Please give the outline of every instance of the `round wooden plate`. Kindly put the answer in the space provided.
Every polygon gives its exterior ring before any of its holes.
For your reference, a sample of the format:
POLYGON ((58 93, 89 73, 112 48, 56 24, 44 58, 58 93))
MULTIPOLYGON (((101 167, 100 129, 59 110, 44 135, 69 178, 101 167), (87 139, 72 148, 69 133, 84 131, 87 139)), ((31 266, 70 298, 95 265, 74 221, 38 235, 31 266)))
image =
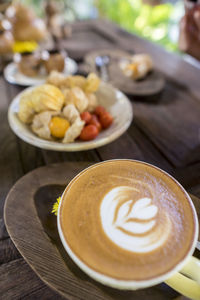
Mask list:
MULTIPOLYGON (((85 162, 68 162, 64 163, 51 165, 39 168, 22 177, 14 186, 9 193, 6 200, 4 211, 4 215, 7 229, 14 243, 26 261, 43 281, 59 293, 68 299, 112 299, 125 300, 136 299, 151 300, 174 299, 178 294, 166 285, 162 284, 146 289, 134 291, 122 291, 107 287, 91 279, 76 266, 64 250, 58 235, 57 228, 56 216, 51 213, 52 206, 58 196, 62 194, 63 190, 70 180, 82 170, 92 164, 85 162)), ((200 202, 198 198, 192 197, 196 207, 200 212, 200 202)))
POLYGON ((89 67, 90 71, 98 73, 95 63, 95 58, 98 56, 103 56, 105 55, 110 57, 110 62, 108 66, 109 83, 120 89, 122 91, 127 94, 138 96, 151 96, 160 93, 163 89, 165 85, 165 80, 162 74, 158 70, 154 70, 146 76, 143 80, 135 81, 125 76, 119 66, 120 59, 128 58, 128 59, 132 56, 128 53, 120 50, 112 50, 106 49, 108 50, 103 50, 95 51, 88 53, 85 57, 85 62, 89 67))

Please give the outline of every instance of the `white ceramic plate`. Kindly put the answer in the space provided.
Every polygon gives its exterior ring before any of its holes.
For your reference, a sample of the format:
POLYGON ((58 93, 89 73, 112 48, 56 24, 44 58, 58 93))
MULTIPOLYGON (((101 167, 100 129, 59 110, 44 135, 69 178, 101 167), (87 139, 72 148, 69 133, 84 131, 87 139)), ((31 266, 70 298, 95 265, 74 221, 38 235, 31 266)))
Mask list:
MULTIPOLYGON (((16 63, 12 62, 13 63, 8 64, 4 70, 4 76, 7 81, 12 84, 16 84, 24 86, 32 86, 42 84, 46 81, 47 76, 46 74, 42 75, 43 74, 36 76, 38 77, 29 77, 24 75, 19 71, 16 63)), ((78 69, 77 63, 72 59, 68 57, 65 60, 65 67, 63 73, 65 75, 71 75, 76 73, 78 69)))
POLYGON ((25 91, 33 89, 33 87, 26 89, 15 97, 9 107, 8 114, 8 118, 9 124, 11 128, 17 136, 26 142, 40 148, 51 150, 60 151, 78 151, 92 149, 102 146, 109 143, 113 141, 123 134, 127 129, 131 123, 133 118, 133 113, 132 106, 128 98, 121 92, 110 85, 105 83, 101 83, 99 90, 96 94, 98 98, 99 104, 103 106, 111 113, 114 118, 112 125, 107 129, 103 130, 94 140, 85 142, 83 141, 77 141, 72 143, 64 144, 60 142, 48 141, 40 138, 33 133, 30 127, 20 121, 17 114, 19 107, 19 103, 21 95, 25 91))

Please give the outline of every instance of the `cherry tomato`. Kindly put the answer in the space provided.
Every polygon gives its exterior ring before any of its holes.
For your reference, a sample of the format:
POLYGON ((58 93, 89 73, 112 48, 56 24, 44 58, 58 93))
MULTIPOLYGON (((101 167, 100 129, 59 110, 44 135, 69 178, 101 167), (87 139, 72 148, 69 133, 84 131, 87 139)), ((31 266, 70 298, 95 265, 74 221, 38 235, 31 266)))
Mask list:
POLYGON ((99 132, 96 126, 91 124, 92 125, 86 125, 82 130, 80 135, 80 139, 84 141, 87 141, 95 139, 99 132))
POLYGON ((101 129, 102 131, 102 127, 100 122, 99 121, 98 117, 94 114, 92 114, 91 119, 89 122, 89 124, 95 125, 100 133, 101 129))
POLYGON ((97 106, 95 109, 94 113, 98 116, 99 116, 107 111, 105 109, 103 106, 97 106))
POLYGON ((113 122, 113 118, 110 114, 109 112, 104 112, 104 113, 100 115, 99 120, 101 124, 104 129, 108 128, 112 123, 113 122))
POLYGON ((87 125, 90 121, 92 117, 93 116, 89 113, 91 112, 86 111, 84 112, 83 112, 80 114, 81 120, 82 118, 83 122, 84 120, 87 125))

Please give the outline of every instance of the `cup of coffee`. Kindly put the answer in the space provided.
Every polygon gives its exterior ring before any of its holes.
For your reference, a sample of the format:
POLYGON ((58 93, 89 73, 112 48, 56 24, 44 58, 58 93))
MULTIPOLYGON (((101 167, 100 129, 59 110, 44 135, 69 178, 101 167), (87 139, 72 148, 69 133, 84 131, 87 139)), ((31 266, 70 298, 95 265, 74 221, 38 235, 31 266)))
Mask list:
POLYGON ((194 206, 189 196, 182 186, 172 177, 162 170, 152 165, 143 162, 131 160, 111 160, 96 164, 79 173, 68 185, 62 195, 58 212, 58 231, 64 247, 71 258, 84 272, 94 279, 104 284, 115 288, 133 290, 153 286, 164 281, 179 292, 188 297, 195 299, 200 299, 200 261, 192 256, 198 239, 198 219, 194 206))

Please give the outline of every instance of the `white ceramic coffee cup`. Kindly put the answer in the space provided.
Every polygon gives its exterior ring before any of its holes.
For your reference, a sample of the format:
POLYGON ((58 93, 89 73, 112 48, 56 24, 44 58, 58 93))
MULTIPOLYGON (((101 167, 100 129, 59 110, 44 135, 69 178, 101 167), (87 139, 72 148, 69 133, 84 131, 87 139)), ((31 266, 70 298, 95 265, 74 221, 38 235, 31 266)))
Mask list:
MULTIPOLYGON (((191 242, 191 246, 186 255, 184 259, 179 262, 173 269, 161 276, 152 279, 146 280, 135 281, 131 280, 121 280, 109 277, 93 270, 80 260, 74 253, 69 246, 66 240, 62 231, 60 219, 60 210, 64 196, 67 191, 68 187, 83 173, 87 170, 94 166, 94 165, 84 170, 77 175, 69 184, 66 188, 62 195, 59 206, 57 217, 57 221, 58 231, 63 245, 65 249, 73 261, 86 273, 91 277, 97 281, 105 285, 113 287, 119 289, 134 290, 153 286, 160 283, 164 281, 170 286, 179 292, 187 297, 194 299, 200 300, 200 261, 196 258, 192 256, 196 246, 198 237, 199 225, 196 211, 192 201, 190 197, 181 185, 170 175, 164 171, 152 165, 142 162, 137 161, 138 163, 145 164, 154 168, 156 168, 171 178, 186 194, 188 201, 193 212, 195 227, 195 231, 191 242)), ((107 163, 105 162, 102 162, 95 165, 107 163)))

